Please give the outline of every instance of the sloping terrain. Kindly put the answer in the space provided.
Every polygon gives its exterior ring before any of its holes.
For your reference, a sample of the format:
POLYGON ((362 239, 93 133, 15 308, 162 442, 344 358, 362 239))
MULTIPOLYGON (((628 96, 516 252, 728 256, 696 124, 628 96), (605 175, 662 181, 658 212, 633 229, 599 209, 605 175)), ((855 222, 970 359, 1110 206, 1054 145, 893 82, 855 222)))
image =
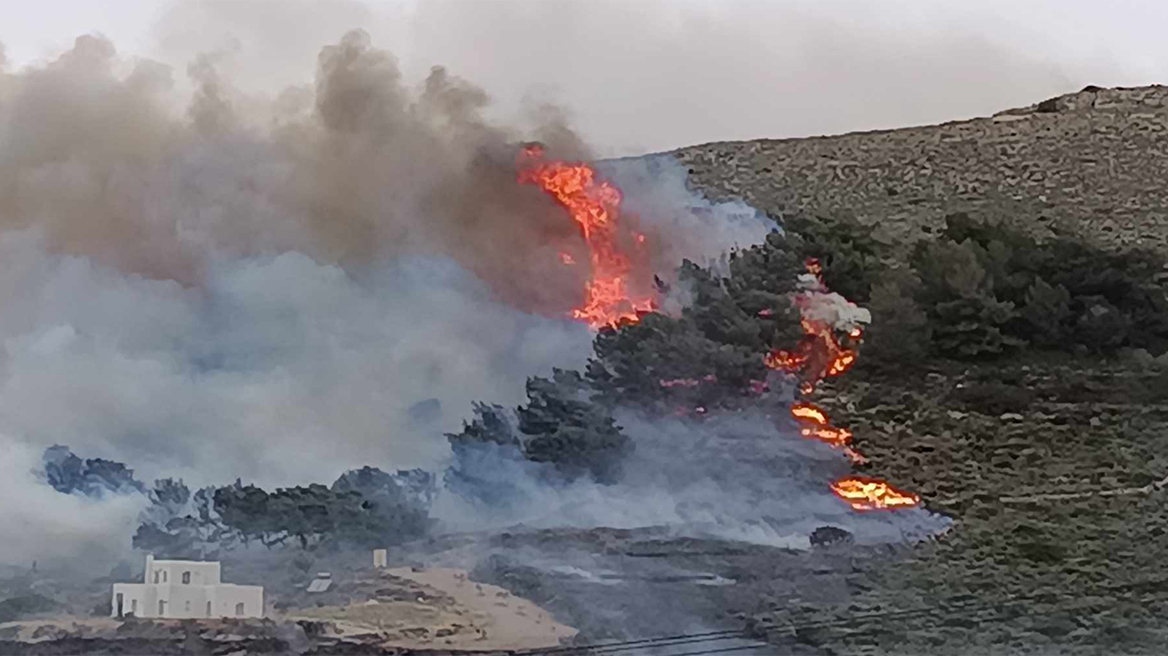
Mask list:
POLYGON ((778 215, 801 213, 822 216, 851 215, 866 223, 881 225, 881 236, 892 244, 916 240, 940 228, 946 215, 958 212, 1005 218, 1034 230, 1061 229, 1120 247, 1137 244, 1168 251, 1168 147, 1168 87, 1157 86, 1128 89, 1089 89, 989 117, 930 126, 810 138, 716 143, 685 147, 673 152, 689 169, 692 184, 712 198, 740 197, 759 209, 778 215))
MULTIPOLYGON (((845 603, 802 605, 775 596, 755 617, 757 629, 774 642, 819 653, 1163 653, 1168 637, 1161 622, 1168 607, 1168 489, 1168 376, 1161 361, 1057 359, 1024 354, 1007 362, 962 365, 939 363, 914 375, 881 376, 865 372, 863 357, 855 373, 820 389, 817 400, 839 424, 855 430, 857 447, 869 458, 868 471, 920 493, 928 507, 955 517, 955 529, 935 543, 918 546, 908 559, 858 563, 845 603), (827 621, 831 626, 792 628, 827 621)), ((903 245, 930 237, 953 212, 1003 220, 1037 234, 1061 231, 1119 249, 1140 245, 1168 253, 1168 194, 1164 185, 1168 136, 1168 88, 1089 89, 987 118, 924 127, 816 138, 708 144, 674 152, 690 169, 691 184, 712 197, 738 196, 776 215, 850 216, 877 227, 880 240, 903 245)))
POLYGON ((936 648, 948 653, 1029 653, 1057 649, 1057 653, 1162 653, 1168 637, 1161 620, 1168 609, 1168 489, 1168 373, 1103 362, 1029 363, 998 367, 953 368, 895 380, 842 380, 820 392, 820 402, 856 432, 858 445, 871 459, 868 470, 920 492, 928 506, 955 517, 955 528, 936 542, 917 546, 908 558, 861 562, 845 604, 827 604, 799 610, 779 598, 757 617, 761 628, 779 628, 768 636, 780 643, 794 637, 780 627, 873 613, 874 618, 802 633, 797 640, 824 648, 824 653, 924 653, 936 648))
MULTIPOLYGON (((1168 374, 1156 362, 1041 356, 1032 353, 994 363, 941 363, 891 376, 868 370, 862 355, 854 372, 819 387, 812 399, 856 435, 855 445, 870 461, 860 469, 921 495, 928 508, 954 517, 955 527, 934 542, 873 547, 840 542, 803 551, 676 537, 661 529, 515 530, 495 535, 444 536, 390 552, 395 569, 383 577, 371 569, 367 552, 303 561, 297 550, 253 554, 257 563, 239 563, 240 582, 263 582, 284 627, 244 628, 269 646, 325 637, 328 649, 352 647, 347 641, 373 635, 371 649, 511 649, 526 643, 546 648, 562 640, 622 640, 746 628, 784 654, 1165 653, 1168 574, 1168 374), (338 581, 332 592, 312 597, 304 589, 311 572, 328 570, 338 581)), ((1120 248, 1141 244, 1168 252, 1168 206, 1163 188, 1168 89, 1087 90, 988 118, 936 126, 808 139, 711 144, 676 151, 691 171, 691 183, 712 198, 739 197, 773 214, 850 215, 880 227, 880 238, 898 245, 929 237, 954 212, 1003 218, 1036 233, 1059 229, 1120 248)), ((71 601, 50 586, 30 587, 76 614, 92 609, 107 589, 103 581, 90 596, 71 601)), ((750 646, 750 637, 736 636, 659 652, 665 654, 750 646)))

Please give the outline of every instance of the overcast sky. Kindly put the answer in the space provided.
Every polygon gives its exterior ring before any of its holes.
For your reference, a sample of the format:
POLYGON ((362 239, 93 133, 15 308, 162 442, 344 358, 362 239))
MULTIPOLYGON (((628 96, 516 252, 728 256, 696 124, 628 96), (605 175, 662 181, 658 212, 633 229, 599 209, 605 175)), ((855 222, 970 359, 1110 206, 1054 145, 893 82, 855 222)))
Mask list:
POLYGON ((159 0, 0 0, 4 17, 0 33, 10 69, 55 56, 82 33, 97 32, 110 37, 124 56, 148 56, 172 63, 180 73, 194 53, 210 50, 225 52, 221 65, 238 84, 262 93, 310 80, 319 48, 355 26, 369 31, 376 45, 395 52, 408 79, 419 80, 437 63, 485 88, 495 101, 495 117, 515 121, 526 101, 554 101, 570 109, 572 124, 604 155, 629 154, 717 140, 813 135, 937 122, 987 114, 1093 84, 1104 86, 1153 84, 1168 79, 1167 3, 1160 0, 858 0, 765 1, 757 0, 450 0, 352 2, 348 0, 228 0, 176 3, 159 0))

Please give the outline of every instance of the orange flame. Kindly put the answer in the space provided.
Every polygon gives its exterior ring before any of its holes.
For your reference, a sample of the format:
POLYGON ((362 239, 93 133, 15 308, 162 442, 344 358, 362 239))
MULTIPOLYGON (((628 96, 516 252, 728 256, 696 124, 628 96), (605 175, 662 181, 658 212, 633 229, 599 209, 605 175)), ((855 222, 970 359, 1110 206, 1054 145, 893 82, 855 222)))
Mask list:
MULTIPOLYGON (((557 201, 579 225, 590 251, 592 277, 586 284, 584 303, 572 312, 572 317, 585 321, 596 329, 639 320, 641 313, 653 311, 654 305, 652 297, 630 298, 628 280, 632 267, 628 257, 620 251, 618 244, 621 195, 619 190, 608 182, 598 180, 594 169, 587 164, 539 161, 520 171, 518 178, 520 183, 537 185, 557 201)), ((528 158, 537 159, 542 157, 544 149, 535 145, 525 148, 524 153, 528 158)), ((636 240, 643 243, 644 235, 636 235, 636 240)))
MULTIPOLYGON (((776 350, 764 355, 763 360, 766 367, 802 377, 798 390, 805 395, 814 391, 815 384, 827 377, 838 376, 849 370, 856 362, 857 352, 841 345, 834 326, 810 319, 805 314, 801 320, 804 336, 792 351, 776 350)), ((884 481, 872 478, 850 477, 831 483, 832 491, 857 511, 911 507, 921 504, 917 495, 897 490, 884 481)), ((800 431, 803 436, 821 441, 844 451, 845 455, 855 464, 864 464, 868 460, 850 446, 853 432, 832 425, 825 411, 810 402, 796 402, 789 408, 793 418, 802 425, 800 431)), ((818 260, 811 258, 806 261, 806 268, 818 284, 819 291, 826 291, 822 276, 822 267, 818 260)), ((863 337, 863 330, 857 326, 848 330, 846 337, 857 341, 863 337)), ((801 310, 806 309, 809 296, 799 294, 795 300, 801 310)), ((773 316, 773 310, 760 311, 758 316, 773 316)))
POLYGON ((920 496, 898 490, 884 481, 877 479, 858 477, 849 477, 832 483, 832 489, 835 494, 850 504, 853 509, 862 511, 867 510, 887 509, 916 506, 920 504, 920 496))
MULTIPOLYGON (((823 410, 811 403, 801 402, 791 406, 791 413, 795 419, 804 425, 800 432, 803 436, 819 440, 835 447, 846 447, 850 442, 853 436, 852 432, 846 429, 831 426, 828 417, 823 410)), ((849 457, 855 458, 849 453, 849 457)))
POLYGON ((824 426, 828 424, 828 419, 826 414, 823 410, 811 403, 797 403, 791 406, 791 414, 798 420, 802 420, 809 421, 820 426, 824 426))
MULTIPOLYGON (((834 327, 818 321, 811 320, 804 316, 801 320, 804 336, 793 351, 776 350, 764 355, 764 363, 767 367, 793 374, 802 373, 803 381, 802 389, 807 390, 813 389, 815 384, 824 378, 838 376, 849 370, 856 360, 857 354, 855 350, 841 346, 834 327)), ((816 258, 809 258, 805 264, 807 271, 815 277, 821 287, 826 290, 822 277, 822 266, 816 258)), ((857 340, 864 334, 858 326, 849 331, 848 336, 857 340)), ((796 305, 802 305, 807 302, 807 296, 796 296, 796 305)), ((774 311, 764 311, 769 317, 774 311)))

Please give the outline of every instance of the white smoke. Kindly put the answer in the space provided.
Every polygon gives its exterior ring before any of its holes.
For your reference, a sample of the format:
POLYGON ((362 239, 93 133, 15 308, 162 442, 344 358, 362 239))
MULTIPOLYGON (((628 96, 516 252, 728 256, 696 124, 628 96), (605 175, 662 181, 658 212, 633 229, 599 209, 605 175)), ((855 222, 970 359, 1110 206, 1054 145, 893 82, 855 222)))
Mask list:
POLYGON ((776 222, 742 201, 711 202, 688 188, 688 173, 678 160, 670 155, 653 155, 644 157, 604 160, 597 165, 598 170, 613 179, 623 191, 622 210, 639 218, 640 226, 652 239, 664 245, 659 258, 675 266, 684 258, 705 266, 716 265, 719 259, 730 251, 760 243, 769 232, 781 230, 776 222))
MULTIPOLYGON (((392 56, 355 31, 321 50, 312 87, 292 87, 269 104, 233 86, 214 56, 198 56, 187 71, 195 95, 175 97, 175 72, 154 61, 120 59, 109 41, 85 36, 54 62, 0 76, 0 449, 6 454, 0 531, 21 537, 0 542, 0 562, 25 562, 42 552, 64 557, 84 550, 93 564, 127 552, 141 497, 80 498, 57 493, 31 475, 44 448, 63 443, 83 458, 104 458, 127 463, 143 481, 176 476, 192 487, 227 484, 237 478, 266 487, 327 482, 355 467, 440 469, 451 454, 442 433, 458 430, 476 400, 512 406, 522 403, 526 377, 581 366, 590 353, 592 331, 563 317, 582 291, 581 272, 561 265, 557 252, 583 243, 576 223, 536 188, 515 183, 514 148, 521 135, 483 120, 486 93, 438 68, 416 89, 402 80, 392 56)), ((740 474, 737 482, 714 476, 701 450, 706 429, 628 417, 621 419, 642 448, 622 486, 529 489, 549 495, 514 516, 595 525, 688 524, 698 530, 770 543, 806 540, 807 523, 864 522, 800 474, 792 484, 745 463, 756 456, 748 450, 715 458, 740 474), (696 461, 678 460, 676 444, 693 444, 696 461), (796 504, 780 501, 794 489, 796 504)), ((686 188, 686 172, 670 157, 602 162, 599 168, 623 190, 626 220, 647 236, 652 268, 666 279, 683 258, 708 264, 731 248, 750 246, 777 226, 742 203, 709 203, 686 188)), ((566 158, 587 158, 587 149, 552 111, 530 135, 566 158)), ((732 444, 770 448, 775 435, 745 424, 728 429, 751 437, 732 444)), ((438 508, 452 522, 466 508, 438 508)), ((798 457, 775 456, 797 468, 798 457)))
POLYGON ((544 465, 509 457, 504 449, 483 449, 462 462, 494 493, 488 505, 447 492, 438 499, 437 514, 461 528, 497 528, 518 524, 531 528, 590 527, 634 528, 661 527, 689 537, 713 537, 788 548, 808 548, 810 533, 825 525, 850 530, 858 543, 914 542, 936 534, 951 525, 951 520, 918 507, 887 512, 857 513, 830 491, 829 482, 851 471, 847 459, 837 450, 776 425, 775 419, 757 411, 715 416, 703 420, 650 418, 626 409, 617 413, 617 422, 636 445, 636 451, 624 465, 620 483, 605 486, 585 479, 563 484, 548 484, 544 465))
POLYGON ((0 547, 0 562, 28 567, 36 560, 42 564, 63 562, 84 569, 96 563, 98 568, 107 567, 130 550, 126 536, 132 535, 137 526, 137 517, 147 500, 140 495, 113 495, 100 499, 61 494, 36 477, 33 470, 40 467, 43 451, 6 435, 0 438, 0 524, 4 537, 0 547))
MULTIPOLYGON (((245 480, 265 487, 325 482, 357 466, 438 469, 450 453, 442 432, 457 430, 476 399, 513 406, 523 401, 525 377, 583 365, 593 333, 562 316, 583 283, 555 255, 564 243, 580 245, 576 224, 536 188, 515 184, 509 130, 488 126, 476 113, 486 94, 438 69, 416 93, 400 80, 391 56, 353 32, 321 52, 314 89, 291 89, 269 107, 232 86, 211 57, 198 57, 188 71, 196 92, 190 100, 173 95, 175 72, 155 62, 118 58, 112 43, 85 36, 55 62, 0 76, 0 385, 0 448, 15 455, 6 461, 9 503, 0 505, 0 529, 25 526, 21 539, 0 541, 0 561, 25 562, 50 541, 59 554, 94 543, 109 557, 127 551, 133 530, 126 521, 143 499, 97 501, 63 496, 29 476, 46 446, 65 444, 81 457, 125 461, 144 482, 173 475, 193 487, 245 480)), ((654 176, 627 166, 612 173, 626 194, 630 218, 653 232, 654 263, 664 275, 684 257, 700 259, 763 235, 766 222, 724 221, 742 208, 707 203, 686 190, 679 170, 658 167, 654 176)), ((561 152, 583 157, 583 147, 553 118, 533 135, 561 152)))

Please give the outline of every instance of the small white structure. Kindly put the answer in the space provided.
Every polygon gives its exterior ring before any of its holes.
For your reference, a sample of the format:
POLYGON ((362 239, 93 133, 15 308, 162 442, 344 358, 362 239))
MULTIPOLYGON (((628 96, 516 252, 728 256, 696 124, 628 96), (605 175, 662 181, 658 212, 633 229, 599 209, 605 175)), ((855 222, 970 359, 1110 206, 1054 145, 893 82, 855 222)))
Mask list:
POLYGON ((310 593, 320 593, 328 591, 332 585, 333 581, 329 572, 318 572, 315 579, 309 584, 306 591, 310 593))
POLYGON ((375 549, 373 552, 374 568, 387 568, 387 549, 375 549))
POLYGON ((154 560, 153 555, 147 555, 143 583, 114 583, 112 593, 112 616, 121 618, 129 614, 143 618, 175 618, 179 619, 233 617, 262 617, 264 612, 263 586, 225 584, 220 581, 220 562, 165 560, 154 560))

